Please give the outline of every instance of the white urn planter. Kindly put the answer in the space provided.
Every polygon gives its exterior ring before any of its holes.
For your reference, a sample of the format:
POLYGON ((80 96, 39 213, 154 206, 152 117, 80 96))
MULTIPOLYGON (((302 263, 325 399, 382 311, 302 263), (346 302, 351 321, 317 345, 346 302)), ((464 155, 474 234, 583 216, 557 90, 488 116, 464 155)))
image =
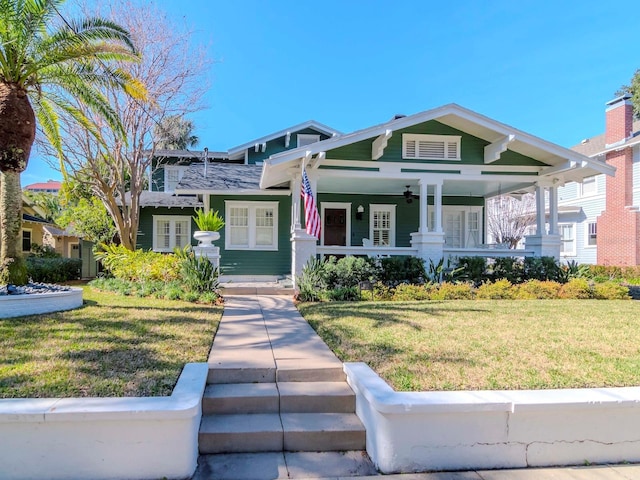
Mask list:
POLYGON ((199 230, 194 232, 193 237, 199 241, 199 247, 215 247, 211 242, 218 240, 220 236, 219 232, 215 231, 203 231, 199 230))

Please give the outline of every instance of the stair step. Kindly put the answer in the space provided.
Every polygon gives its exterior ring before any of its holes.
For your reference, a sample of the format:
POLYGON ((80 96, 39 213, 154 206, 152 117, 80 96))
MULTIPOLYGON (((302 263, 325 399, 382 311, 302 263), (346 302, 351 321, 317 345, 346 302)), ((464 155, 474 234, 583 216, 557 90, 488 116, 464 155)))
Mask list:
POLYGON ((275 414, 212 415, 203 416, 199 434, 199 449, 201 454, 245 452, 283 451, 283 434, 280 416, 275 414))
POLYGON ((227 384, 250 383, 274 383, 276 380, 276 368, 210 368, 208 374, 207 383, 212 384, 227 384))
POLYGON ((280 412, 285 413, 355 413, 355 395, 349 386, 346 382, 279 382, 277 386, 280 396, 280 412))
POLYGON ((280 415, 284 431, 284 451, 327 451, 362 450, 366 448, 365 428, 355 414, 323 413, 284 413, 280 415))
POLYGON ((213 384, 207 385, 203 398, 202 407, 203 415, 212 414, 244 414, 275 413, 279 413, 279 398, 278 389, 275 383, 243 383, 241 384, 213 384))
POLYGON ((276 382, 341 382, 346 380, 346 376, 342 365, 339 361, 333 362, 328 362, 326 366, 314 367, 305 366, 306 361, 282 360, 277 361, 276 382))

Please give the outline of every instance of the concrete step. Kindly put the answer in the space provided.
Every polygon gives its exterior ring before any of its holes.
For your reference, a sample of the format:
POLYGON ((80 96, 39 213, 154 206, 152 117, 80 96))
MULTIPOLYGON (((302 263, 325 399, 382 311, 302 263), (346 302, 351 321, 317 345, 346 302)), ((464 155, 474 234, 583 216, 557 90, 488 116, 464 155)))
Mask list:
POLYGON ((248 286, 250 285, 235 286, 231 284, 221 286, 221 292, 223 296, 234 296, 255 295, 278 296, 284 295, 293 297, 295 292, 292 287, 282 286, 248 286))
POLYGON ((207 379, 207 384, 227 384, 250 383, 274 383, 276 380, 276 371, 275 367, 255 368, 231 367, 210 367, 207 379))
POLYGON ((275 383, 243 383, 241 384, 213 384, 207 385, 203 398, 202 409, 203 415, 214 414, 242 414, 275 413, 279 413, 279 396, 278 389, 275 383))
POLYGON ((284 413, 280 415, 284 432, 284 451, 331 451, 354 450, 364 450, 366 447, 365 428, 355 414, 323 413, 284 413))
POLYGON ((283 432, 280 417, 277 413, 269 414, 214 415, 205 415, 202 419, 199 434, 199 450, 201 454, 231 453, 242 452, 266 452, 283 450, 283 432))
POLYGON ((326 365, 318 365, 316 361, 315 364, 307 360, 277 360, 276 382, 341 382, 346 380, 346 376, 343 369, 342 362, 336 361, 327 362, 326 365))
POLYGON ((280 413, 355 413, 355 395, 349 386, 346 382, 278 382, 277 387, 280 397, 280 413))

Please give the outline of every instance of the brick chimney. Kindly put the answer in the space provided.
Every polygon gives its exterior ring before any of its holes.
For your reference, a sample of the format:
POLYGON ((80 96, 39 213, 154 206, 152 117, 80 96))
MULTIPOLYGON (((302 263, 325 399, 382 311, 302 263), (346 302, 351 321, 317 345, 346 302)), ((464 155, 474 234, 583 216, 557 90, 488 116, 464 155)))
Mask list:
POLYGON ((616 168, 615 176, 606 176, 606 207, 597 221, 597 246, 598 250, 597 259, 598 264, 623 266, 640 264, 640 212, 633 206, 633 152, 631 147, 623 147, 624 143, 633 135, 633 107, 630 95, 626 94, 607 103, 605 140, 607 149, 613 149, 606 154, 606 162, 616 168), (620 146, 619 150, 614 148, 620 146))

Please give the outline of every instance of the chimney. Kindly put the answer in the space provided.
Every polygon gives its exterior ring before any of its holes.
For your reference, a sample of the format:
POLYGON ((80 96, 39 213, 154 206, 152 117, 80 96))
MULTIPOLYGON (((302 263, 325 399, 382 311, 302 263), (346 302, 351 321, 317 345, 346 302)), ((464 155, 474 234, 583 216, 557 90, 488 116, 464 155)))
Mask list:
POLYGON ((605 142, 607 147, 624 141, 630 137, 632 133, 633 121, 633 107, 630 94, 625 94, 606 103, 606 121, 605 142))

